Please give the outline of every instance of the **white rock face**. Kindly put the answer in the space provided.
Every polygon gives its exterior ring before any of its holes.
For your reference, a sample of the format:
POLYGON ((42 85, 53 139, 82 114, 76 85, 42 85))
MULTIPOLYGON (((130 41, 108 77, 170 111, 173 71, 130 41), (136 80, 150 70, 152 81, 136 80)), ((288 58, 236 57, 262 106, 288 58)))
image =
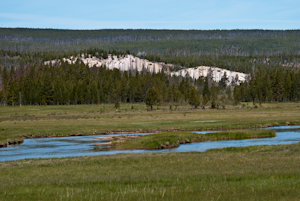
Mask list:
MULTIPOLYGON (((82 54, 82 58, 72 57, 68 59, 64 58, 63 59, 64 62, 68 62, 69 64, 73 64, 79 59, 90 67, 96 66, 97 67, 102 67, 106 66, 107 68, 111 70, 115 68, 119 69, 120 71, 124 71, 135 70, 140 72, 144 70, 148 71, 152 73, 157 73, 163 70, 168 74, 172 76, 180 76, 184 77, 189 76, 193 79, 197 79, 202 76, 205 77, 209 74, 211 75, 214 81, 219 82, 226 71, 228 79, 228 85, 233 81, 231 80, 237 79, 237 84, 245 81, 248 74, 241 73, 227 70, 215 67, 200 66, 192 68, 188 68, 182 69, 178 71, 170 71, 170 69, 174 68, 174 64, 167 64, 160 62, 151 62, 145 59, 141 59, 137 57, 131 55, 127 55, 122 57, 113 56, 109 55, 107 59, 100 59, 96 57, 92 57, 84 58, 82 54)), ((61 62, 57 60, 48 61, 44 62, 45 65, 49 65, 51 63, 53 65, 61 62)))
POLYGON ((188 75, 193 79, 197 79, 202 76, 203 77, 207 77, 209 73, 210 74, 214 81, 219 82, 224 75, 226 73, 228 80, 228 85, 234 80, 237 78, 237 84, 239 84, 242 82, 246 81, 248 74, 246 74, 238 72, 228 70, 215 67, 199 66, 198 67, 192 68, 188 68, 173 72, 170 73, 171 75, 180 76, 184 77, 188 75))

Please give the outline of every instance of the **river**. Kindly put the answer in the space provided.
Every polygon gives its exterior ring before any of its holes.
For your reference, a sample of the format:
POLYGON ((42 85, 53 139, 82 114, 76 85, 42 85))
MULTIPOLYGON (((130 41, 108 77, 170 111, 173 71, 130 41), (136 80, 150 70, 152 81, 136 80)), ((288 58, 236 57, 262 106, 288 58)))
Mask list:
MULTIPOLYGON (((266 145, 291 144, 300 142, 300 126, 280 126, 278 127, 270 127, 265 129, 275 130, 278 136, 271 138, 245 139, 241 140, 215 141, 209 141, 197 143, 183 144, 176 148, 159 150, 147 150, 113 151, 101 150, 104 147, 99 147, 100 150, 94 150, 96 144, 102 142, 97 139, 93 139, 96 137, 106 137, 111 135, 75 136, 71 137, 43 138, 25 139, 23 144, 11 145, 5 148, 0 148, 0 161, 8 161, 25 159, 36 158, 51 158, 74 157, 98 155, 105 155, 125 153, 137 153, 158 152, 162 153, 173 152, 187 152, 191 151, 200 152, 204 152, 210 149, 230 147, 240 147, 245 146, 266 145)), ((204 134, 213 131, 202 131, 195 133, 204 134)), ((145 135, 150 133, 135 134, 127 134, 130 135, 145 135)), ((110 136, 116 136, 115 134, 110 136)))

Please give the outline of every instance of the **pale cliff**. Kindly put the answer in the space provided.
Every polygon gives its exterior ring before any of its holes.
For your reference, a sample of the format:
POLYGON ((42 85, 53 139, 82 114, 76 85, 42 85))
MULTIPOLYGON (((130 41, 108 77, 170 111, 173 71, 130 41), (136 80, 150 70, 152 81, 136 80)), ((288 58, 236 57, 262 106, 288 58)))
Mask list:
MULTIPOLYGON (((229 84, 233 81, 231 80, 237 79, 237 83, 244 82, 248 75, 243 73, 231 71, 215 67, 200 66, 192 68, 184 68, 177 71, 173 71, 174 65, 170 64, 166 64, 159 62, 152 62, 145 59, 141 59, 137 57, 131 55, 127 55, 122 57, 113 56, 109 55, 107 59, 100 59, 96 57, 92 57, 90 56, 85 58, 83 54, 79 59, 90 67, 96 66, 97 67, 102 67, 106 66, 108 69, 112 69, 116 68, 120 70, 120 71, 124 71, 135 70, 140 72, 144 70, 144 71, 148 71, 152 73, 157 73, 163 70, 165 73, 176 76, 180 76, 184 77, 189 76, 194 79, 197 79, 202 76, 205 77, 211 75, 214 81, 219 82, 226 71, 229 82, 227 83, 229 84)), ((76 62, 79 57, 72 57, 68 59, 63 57, 64 62, 67 62, 71 64, 76 62)), ((46 61, 45 64, 47 65, 51 63, 54 64, 60 61, 57 60, 50 61, 46 61)))

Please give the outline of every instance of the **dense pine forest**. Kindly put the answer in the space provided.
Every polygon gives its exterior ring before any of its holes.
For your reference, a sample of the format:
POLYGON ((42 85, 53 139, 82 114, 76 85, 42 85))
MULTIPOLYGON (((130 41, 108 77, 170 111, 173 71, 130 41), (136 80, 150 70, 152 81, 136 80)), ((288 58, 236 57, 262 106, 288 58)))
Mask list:
POLYGON ((277 30, 218 30, 204 31, 192 30, 188 31, 180 30, 85 30, 25 29, 10 29, 0 28, 0 99, 1 105, 23 105, 78 104, 87 104, 133 102, 145 102, 150 106, 161 103, 166 103, 173 105, 183 102, 189 102, 194 108, 209 106, 213 108, 224 108, 226 104, 237 104, 241 102, 252 102, 256 103, 280 101, 298 101, 300 94, 300 30, 281 31, 277 30), (199 66, 211 66, 249 74, 247 81, 238 85, 234 83, 228 83, 228 77, 224 76, 220 82, 214 82, 212 77, 202 77, 197 80, 193 80, 188 77, 172 77, 162 72, 155 74, 146 72, 139 73, 133 70, 122 72, 117 69, 109 70, 104 67, 94 67, 90 68, 79 61, 74 64, 63 63, 53 66, 44 65, 44 61, 66 58, 84 54, 106 59, 108 55, 123 56, 129 54, 155 62, 162 62, 177 65, 174 70, 199 66))

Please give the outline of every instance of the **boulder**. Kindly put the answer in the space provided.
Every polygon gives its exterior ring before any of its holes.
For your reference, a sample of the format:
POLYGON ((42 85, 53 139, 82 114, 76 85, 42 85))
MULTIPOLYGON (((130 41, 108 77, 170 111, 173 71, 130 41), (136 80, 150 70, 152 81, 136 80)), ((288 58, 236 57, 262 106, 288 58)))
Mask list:
POLYGON ((192 142, 188 139, 185 139, 185 143, 190 143, 192 142))

